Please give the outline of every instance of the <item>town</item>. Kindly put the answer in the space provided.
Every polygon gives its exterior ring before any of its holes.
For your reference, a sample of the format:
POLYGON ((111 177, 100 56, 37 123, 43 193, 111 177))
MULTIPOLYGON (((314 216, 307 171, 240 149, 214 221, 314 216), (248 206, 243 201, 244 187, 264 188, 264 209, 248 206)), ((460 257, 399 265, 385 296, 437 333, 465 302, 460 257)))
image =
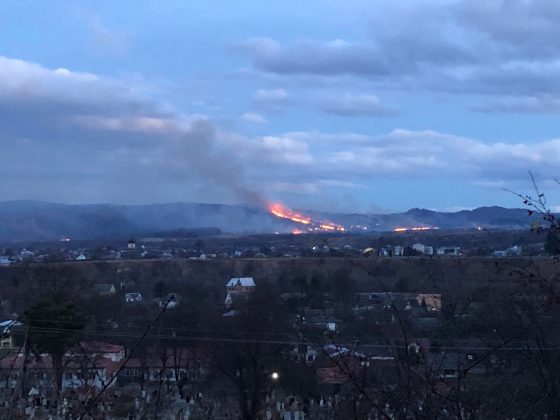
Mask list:
POLYGON ((473 229, 448 232, 424 232, 361 234, 287 234, 233 235, 221 234, 217 229, 181 236, 170 233, 166 236, 129 239, 116 238, 104 241, 71 240, 66 238, 58 242, 13 243, 0 246, 0 267, 16 263, 49 262, 112 261, 138 259, 203 259, 270 258, 331 257, 354 257, 358 256, 405 257, 425 256, 444 257, 497 257, 546 256, 554 245, 554 238, 532 233, 527 230, 484 230, 473 229))
MULTIPOLYGON (((12 252, 0 269, 1 337, 0 354, 2 417, 21 415, 33 418, 96 416, 107 418, 145 417, 157 412, 161 418, 257 418, 278 419, 393 418, 404 412, 419 414, 447 410, 450 419, 467 412, 489 418, 500 410, 516 413, 531 409, 520 403, 539 393, 540 383, 531 366, 542 361, 555 326, 541 324, 555 306, 547 292, 527 284, 554 280, 556 271, 554 258, 523 257, 520 246, 486 257, 464 256, 461 247, 434 247, 416 243, 365 249, 340 248, 349 254, 326 258, 333 249, 311 248, 309 256, 273 258, 253 256, 206 257, 94 260, 77 257, 68 262, 32 262, 19 260, 22 253, 12 252), (527 398, 516 403, 504 400, 494 385, 506 386, 514 388, 522 382, 527 398), (532 311, 532 325, 516 316, 518 310, 532 311)), ((145 247, 129 240, 120 252, 145 252, 145 247)), ((552 367, 544 374, 556 375, 552 367)))

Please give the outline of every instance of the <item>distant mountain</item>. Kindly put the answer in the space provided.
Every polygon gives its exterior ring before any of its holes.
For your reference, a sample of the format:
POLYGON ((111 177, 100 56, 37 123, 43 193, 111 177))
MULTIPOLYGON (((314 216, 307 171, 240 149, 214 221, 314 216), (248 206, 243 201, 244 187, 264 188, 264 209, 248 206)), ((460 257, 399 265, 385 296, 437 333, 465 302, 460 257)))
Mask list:
POLYGON ((89 239, 132 236, 142 234, 151 235, 155 232, 176 231, 183 229, 206 228, 218 228, 225 232, 270 232, 283 227, 283 223, 278 221, 264 210, 241 206, 227 205, 180 203, 139 205, 115 205, 111 204, 79 205, 71 205, 32 201, 0 202, 0 242, 58 240, 62 238, 89 239))
POLYGON ((464 210, 456 212, 442 212, 431 210, 415 208, 403 213, 399 213, 375 215, 360 214, 346 215, 329 215, 333 220, 346 226, 367 226, 368 230, 381 231, 391 230, 397 227, 403 227, 408 228, 425 226, 430 227, 436 227, 440 229, 458 229, 479 227, 484 228, 519 229, 528 227, 539 216, 535 215, 530 217, 526 209, 511 209, 495 206, 493 207, 482 207, 471 210, 464 210))
MULTIPOLYGON (((237 205, 182 203, 130 205, 96 204, 72 205, 33 201, 0 202, 0 242, 57 240, 62 238, 87 239, 149 235, 154 232, 180 232, 186 229, 214 228, 226 233, 251 233, 288 232, 298 225, 291 222, 276 218, 263 209, 237 205)), ((526 228, 531 221, 526 210, 497 207, 482 207, 477 209, 454 212, 440 212, 422 209, 412 209, 404 213, 375 215, 371 214, 339 214, 319 212, 308 212, 312 216, 321 220, 329 220, 343 225, 351 230, 360 231, 386 231, 397 227, 436 226, 442 229, 471 228, 477 226, 492 228, 526 228)))

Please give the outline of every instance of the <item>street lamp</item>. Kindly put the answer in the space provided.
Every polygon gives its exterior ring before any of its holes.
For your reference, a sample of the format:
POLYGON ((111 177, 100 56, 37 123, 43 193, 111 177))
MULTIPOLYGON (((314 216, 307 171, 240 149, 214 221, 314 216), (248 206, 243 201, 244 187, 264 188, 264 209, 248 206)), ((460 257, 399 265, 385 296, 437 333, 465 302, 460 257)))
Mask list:
POLYGON ((273 372, 271 375, 271 379, 275 381, 279 379, 279 373, 277 372, 273 372))

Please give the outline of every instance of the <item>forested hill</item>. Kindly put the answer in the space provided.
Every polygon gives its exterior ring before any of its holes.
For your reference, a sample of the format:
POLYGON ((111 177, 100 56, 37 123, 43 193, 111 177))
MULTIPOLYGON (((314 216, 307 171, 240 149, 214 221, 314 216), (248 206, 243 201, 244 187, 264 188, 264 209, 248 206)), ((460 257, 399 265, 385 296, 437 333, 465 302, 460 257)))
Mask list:
MULTIPOLYGON (((292 223, 275 217, 268 213, 266 209, 237 205, 185 203, 134 205, 94 204, 71 205, 34 201, 9 201, 0 203, 0 242, 55 240, 68 237, 74 239, 89 239, 127 236, 181 229, 204 228, 216 228, 228 233, 268 233, 277 231, 288 232, 296 226, 292 223)), ((313 216, 339 223, 348 227, 355 226, 367 226, 369 231, 387 231, 399 226, 437 226, 441 229, 473 228, 477 226, 499 228, 526 228, 531 221, 526 210, 495 207, 483 207, 478 209, 455 212, 443 212, 421 209, 413 209, 403 213, 377 215, 373 214, 353 214, 310 212, 313 216)))

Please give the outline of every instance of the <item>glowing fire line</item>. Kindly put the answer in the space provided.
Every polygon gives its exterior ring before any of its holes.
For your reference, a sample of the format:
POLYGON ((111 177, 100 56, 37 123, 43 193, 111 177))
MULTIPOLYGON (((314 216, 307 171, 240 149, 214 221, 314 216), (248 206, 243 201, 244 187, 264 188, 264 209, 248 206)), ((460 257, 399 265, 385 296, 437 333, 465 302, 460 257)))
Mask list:
POLYGON ((438 227, 432 227, 423 226, 419 227, 412 227, 408 228, 404 227, 398 227, 393 229, 394 232, 398 232, 417 231, 423 231, 434 230, 438 230, 438 227))
MULTIPOLYGON (((343 232, 346 230, 344 226, 330 222, 324 221, 318 221, 314 220, 310 217, 297 213, 279 203, 270 203, 267 207, 271 214, 277 217, 289 220, 301 224, 306 225, 308 231, 329 231, 333 232, 336 231, 343 232)), ((304 233, 297 229, 297 233, 304 233)))

